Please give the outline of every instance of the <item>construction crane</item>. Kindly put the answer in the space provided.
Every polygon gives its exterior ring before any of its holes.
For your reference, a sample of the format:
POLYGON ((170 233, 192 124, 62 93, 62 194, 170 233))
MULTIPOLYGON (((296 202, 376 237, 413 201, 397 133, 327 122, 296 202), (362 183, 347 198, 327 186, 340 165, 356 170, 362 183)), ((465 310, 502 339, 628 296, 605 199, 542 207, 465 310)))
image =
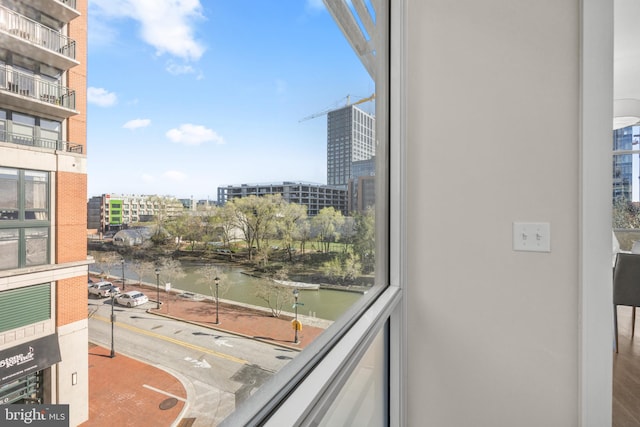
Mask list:
MULTIPOLYGON (((346 95, 346 102, 345 107, 351 105, 356 105, 371 101, 375 99, 375 92, 369 96, 361 99, 353 103, 350 103, 350 95, 346 95)), ((299 120, 299 123, 308 120, 325 115, 338 108, 331 108, 320 112, 310 115, 299 120)))

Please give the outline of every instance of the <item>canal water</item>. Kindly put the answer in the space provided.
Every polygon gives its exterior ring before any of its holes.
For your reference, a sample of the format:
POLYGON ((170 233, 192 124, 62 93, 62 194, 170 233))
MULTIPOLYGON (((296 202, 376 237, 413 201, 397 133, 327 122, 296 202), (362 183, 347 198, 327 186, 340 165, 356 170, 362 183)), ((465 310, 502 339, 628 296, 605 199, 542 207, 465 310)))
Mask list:
MULTIPOLYGON (((298 313, 328 320, 335 320, 341 315, 363 295, 359 293, 326 289, 318 290, 300 290, 298 301, 298 313)), ((265 279, 254 277, 243 273, 243 268, 231 265, 220 265, 212 264, 223 272, 226 284, 220 281, 219 286, 219 299, 224 300, 229 300, 268 308, 267 303, 255 296, 256 290, 265 279)), ((211 297, 216 288, 214 283, 207 284, 202 281, 203 277, 197 271, 202 265, 191 265, 183 263, 182 268, 186 274, 183 278, 172 281, 170 288, 193 292, 211 297)), ((137 281, 137 275, 128 271, 125 263, 125 276, 128 281, 137 281)), ((142 278, 142 282, 156 283, 156 278, 154 274, 142 278)), ((283 305, 283 311, 294 312, 292 304, 283 305)), ((161 274, 160 279, 160 287, 164 290, 164 281, 161 274)), ((110 274, 118 276, 118 268, 114 268, 110 274)), ((99 268, 93 267, 91 271, 96 273, 99 268)))

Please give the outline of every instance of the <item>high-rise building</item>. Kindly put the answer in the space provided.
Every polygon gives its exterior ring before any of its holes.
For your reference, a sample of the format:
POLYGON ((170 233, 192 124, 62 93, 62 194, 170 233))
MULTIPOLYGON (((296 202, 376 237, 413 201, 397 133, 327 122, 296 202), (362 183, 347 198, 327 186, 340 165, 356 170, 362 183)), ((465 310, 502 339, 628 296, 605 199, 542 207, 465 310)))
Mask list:
POLYGON ((351 169, 351 175, 348 184, 348 211, 362 213, 375 205, 375 193, 376 189, 375 180, 375 156, 369 159, 352 162, 351 169))
POLYGON ((628 201, 638 201, 639 187, 639 163, 637 154, 633 155, 630 151, 638 148, 638 142, 640 138, 640 127, 636 126, 628 126, 628 127, 617 129, 613 131, 613 148, 614 152, 613 161, 613 200, 624 199, 628 201), (617 155, 616 152, 623 152, 617 155))
POLYGON ((346 187, 351 176, 352 162, 369 159, 375 155, 375 120, 374 116, 365 112, 353 104, 339 109, 331 111, 327 114, 327 185, 346 187))
POLYGON ((21 363, 0 363, 0 404, 36 403, 51 404, 69 404, 69 425, 77 425, 88 419, 88 333, 86 284, 88 268, 86 237, 86 96, 87 0, 5 0, 0 3, 0 163, 0 343, 0 360, 21 361, 21 363))

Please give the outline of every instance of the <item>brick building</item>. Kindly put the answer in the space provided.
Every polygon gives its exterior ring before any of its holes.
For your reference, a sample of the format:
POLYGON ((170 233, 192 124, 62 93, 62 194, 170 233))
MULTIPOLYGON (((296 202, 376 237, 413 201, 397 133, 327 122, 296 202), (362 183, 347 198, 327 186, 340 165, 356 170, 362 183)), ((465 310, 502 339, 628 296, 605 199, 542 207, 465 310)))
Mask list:
POLYGON ((86 104, 87 0, 40 0, 34 1, 6 0, 0 6, 0 173, 0 322, 0 360, 13 357, 29 361, 29 370, 22 365, 0 364, 0 403, 33 403, 70 404, 70 425, 76 425, 88 419, 88 360, 86 348, 88 338, 87 303, 86 197, 87 191, 86 158, 86 104))

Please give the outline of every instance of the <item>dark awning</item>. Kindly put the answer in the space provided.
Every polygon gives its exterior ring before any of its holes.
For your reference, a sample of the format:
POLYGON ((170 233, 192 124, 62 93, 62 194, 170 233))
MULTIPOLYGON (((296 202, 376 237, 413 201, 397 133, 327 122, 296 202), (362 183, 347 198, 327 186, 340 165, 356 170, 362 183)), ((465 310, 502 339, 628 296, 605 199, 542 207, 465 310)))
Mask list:
POLYGON ((55 334, 41 338, 0 351, 0 385, 10 382, 25 375, 36 372, 49 367, 61 361, 61 357, 57 335, 55 334))

